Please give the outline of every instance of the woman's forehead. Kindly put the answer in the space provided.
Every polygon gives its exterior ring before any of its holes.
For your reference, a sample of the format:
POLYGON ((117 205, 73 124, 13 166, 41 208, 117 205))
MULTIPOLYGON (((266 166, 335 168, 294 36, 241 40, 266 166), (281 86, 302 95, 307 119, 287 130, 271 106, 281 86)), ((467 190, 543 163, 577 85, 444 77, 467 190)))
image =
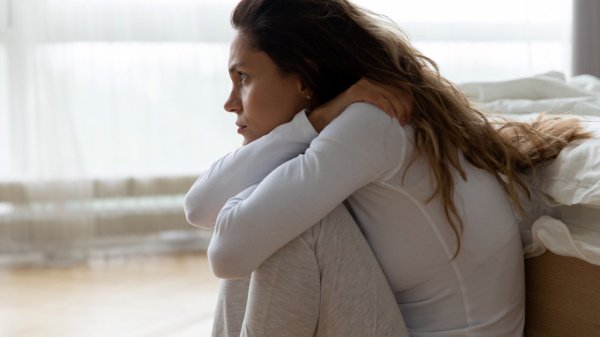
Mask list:
POLYGON ((232 42, 230 47, 229 66, 229 71, 235 71, 240 68, 259 68, 276 66, 273 61, 265 52, 255 50, 252 46, 250 40, 244 33, 238 33, 234 40, 232 42))

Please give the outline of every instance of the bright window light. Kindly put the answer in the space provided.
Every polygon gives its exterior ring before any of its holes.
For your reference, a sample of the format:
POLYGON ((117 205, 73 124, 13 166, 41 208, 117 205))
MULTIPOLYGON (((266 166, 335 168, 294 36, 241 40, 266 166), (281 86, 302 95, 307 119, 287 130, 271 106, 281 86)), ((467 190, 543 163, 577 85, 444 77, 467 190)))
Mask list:
POLYGON ((506 0, 500 1, 454 0, 387 1, 383 0, 355 0, 354 2, 377 13, 388 17, 400 26, 418 49, 438 63, 443 75, 456 82, 498 80, 527 76, 554 70, 570 74, 571 51, 571 22, 572 2, 563 0, 506 0))

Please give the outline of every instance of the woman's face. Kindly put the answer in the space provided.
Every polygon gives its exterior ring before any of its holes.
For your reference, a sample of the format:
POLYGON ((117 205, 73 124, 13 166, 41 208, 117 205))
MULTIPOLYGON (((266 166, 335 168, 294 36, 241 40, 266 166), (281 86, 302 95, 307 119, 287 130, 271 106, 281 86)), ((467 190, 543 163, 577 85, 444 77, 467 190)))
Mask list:
POLYGON ((231 45, 229 63, 229 73, 233 86, 229 97, 225 103, 224 107, 226 111, 235 113, 237 117, 238 132, 244 137, 244 145, 248 144, 273 130, 276 126, 290 121, 295 114, 308 106, 307 91, 303 87, 298 77, 294 75, 284 75, 270 57, 264 52, 252 49, 250 42, 243 33, 239 33, 231 45))

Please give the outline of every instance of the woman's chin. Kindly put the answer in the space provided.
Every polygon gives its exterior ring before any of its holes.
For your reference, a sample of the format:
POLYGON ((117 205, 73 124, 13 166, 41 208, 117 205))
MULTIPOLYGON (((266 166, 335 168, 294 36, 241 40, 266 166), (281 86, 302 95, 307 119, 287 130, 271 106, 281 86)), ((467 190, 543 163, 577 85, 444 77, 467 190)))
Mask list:
POLYGON ((242 146, 244 146, 250 143, 255 140, 255 139, 248 137, 244 136, 243 143, 242 141, 242 146))

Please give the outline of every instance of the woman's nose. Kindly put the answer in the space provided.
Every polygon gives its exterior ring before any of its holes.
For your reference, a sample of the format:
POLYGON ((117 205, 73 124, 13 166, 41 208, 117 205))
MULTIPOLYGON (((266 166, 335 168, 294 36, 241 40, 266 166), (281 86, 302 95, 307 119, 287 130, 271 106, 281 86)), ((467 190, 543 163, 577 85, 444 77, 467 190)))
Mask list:
POLYGON ((239 98, 235 93, 232 89, 232 91, 224 104, 224 109, 229 112, 233 112, 236 113, 241 112, 242 108, 241 100, 239 98))

